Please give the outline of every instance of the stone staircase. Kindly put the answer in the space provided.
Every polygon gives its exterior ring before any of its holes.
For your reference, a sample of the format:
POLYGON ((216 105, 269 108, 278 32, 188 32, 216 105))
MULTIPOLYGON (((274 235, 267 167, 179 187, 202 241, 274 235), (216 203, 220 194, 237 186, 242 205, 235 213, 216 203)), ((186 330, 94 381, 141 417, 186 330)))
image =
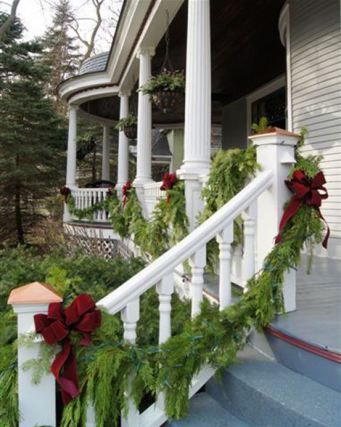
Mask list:
POLYGON ((223 376, 222 381, 218 382, 213 378, 206 384, 205 388, 191 398, 189 416, 179 421, 169 421, 165 426, 170 427, 341 427, 341 393, 325 386, 289 369, 255 350, 248 345, 245 350, 240 353, 238 363, 230 367, 223 376))

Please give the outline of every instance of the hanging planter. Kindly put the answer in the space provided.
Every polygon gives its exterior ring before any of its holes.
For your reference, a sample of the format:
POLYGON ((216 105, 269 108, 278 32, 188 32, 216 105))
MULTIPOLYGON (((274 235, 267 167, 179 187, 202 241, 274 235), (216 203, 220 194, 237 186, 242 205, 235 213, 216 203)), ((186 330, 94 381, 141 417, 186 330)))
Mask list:
POLYGON ((161 73, 153 77, 144 85, 139 90, 144 94, 148 94, 154 103, 162 112, 166 114, 177 109, 177 107, 183 103, 185 90, 185 79, 183 71, 171 71, 164 69, 161 73))
POLYGON ((118 121, 116 128, 117 129, 124 132, 125 136, 129 139, 133 140, 137 138, 137 119, 134 115, 129 115, 129 116, 118 121))

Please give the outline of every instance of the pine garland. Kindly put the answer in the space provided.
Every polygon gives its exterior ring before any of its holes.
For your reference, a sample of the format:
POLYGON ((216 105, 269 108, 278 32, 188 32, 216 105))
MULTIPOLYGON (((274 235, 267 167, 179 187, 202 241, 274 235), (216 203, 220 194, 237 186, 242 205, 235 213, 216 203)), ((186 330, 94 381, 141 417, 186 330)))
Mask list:
MULTIPOLYGON (((256 159, 256 146, 251 146, 246 149, 219 150, 213 159, 209 179, 206 186, 202 189, 202 197, 204 201, 204 209, 199 218, 199 222, 202 223, 218 210, 243 189, 259 168, 256 159)), ((218 244, 214 238, 207 244, 207 263, 210 270, 214 271, 218 261, 219 251, 218 244)), ((240 216, 234 222, 234 245, 242 245, 243 235, 242 227, 243 223, 240 216)))
MULTIPOLYGON (((253 326, 260 330, 271 322, 276 314, 284 311, 282 290, 285 273, 291 268, 298 268, 300 261, 300 253, 306 243, 311 246, 322 241, 323 225, 316 209, 303 204, 283 229, 281 242, 275 246, 264 261, 263 269, 247 282, 247 292, 243 294, 238 302, 221 311, 206 300, 202 303, 201 312, 193 321, 189 316, 189 303, 180 301, 174 294, 172 306, 173 310, 172 337, 161 346, 157 346, 158 326, 158 298, 155 291, 150 291, 141 297, 141 319, 138 324, 138 340, 135 346, 128 345, 123 340, 122 324, 118 316, 109 316, 103 312, 104 324, 94 335, 92 347, 79 349, 77 355, 81 386, 81 395, 65 407, 61 427, 69 427, 85 423, 87 406, 90 402, 94 405, 96 416, 96 426, 101 427, 117 425, 121 413, 127 410, 126 391, 129 379, 133 378, 132 395, 136 405, 141 407, 144 397, 148 394, 153 400, 161 392, 165 393, 166 412, 169 418, 180 418, 188 412, 188 391, 193 378, 207 363, 215 368, 219 374, 235 360, 237 353, 245 344, 249 329, 253 326)), ((125 213, 129 219, 124 223, 127 231, 133 233, 137 242, 141 242, 145 237, 146 223, 137 200, 136 193, 132 192, 126 206, 125 213)), ((290 173, 297 169, 303 170, 308 176, 313 177, 318 171, 320 158, 312 156, 304 158, 297 152, 297 163, 290 173)), ((169 208, 164 200, 158 206, 156 217, 169 208)), ((180 236, 185 231, 178 223, 180 236)), ((157 233, 161 230, 153 224, 157 233)), ((254 171, 255 166, 250 164, 250 168, 254 171)), ((171 195, 173 200, 177 192, 171 195)), ((177 214, 175 210, 170 216, 177 214)))
POLYGON ((106 210, 109 214, 113 229, 119 234, 121 238, 126 238, 132 236, 135 244, 140 248, 142 252, 156 258, 166 251, 169 247, 183 238, 187 235, 188 220, 186 214, 184 191, 184 183, 179 181, 171 189, 167 189, 165 199, 160 199, 156 205, 149 221, 144 218, 141 206, 134 188, 129 189, 126 203, 124 208, 114 193, 102 201, 84 209, 77 209, 75 206, 75 199, 71 196, 68 197, 68 204, 70 213, 80 219, 85 219, 92 220, 95 213, 100 210, 106 210))

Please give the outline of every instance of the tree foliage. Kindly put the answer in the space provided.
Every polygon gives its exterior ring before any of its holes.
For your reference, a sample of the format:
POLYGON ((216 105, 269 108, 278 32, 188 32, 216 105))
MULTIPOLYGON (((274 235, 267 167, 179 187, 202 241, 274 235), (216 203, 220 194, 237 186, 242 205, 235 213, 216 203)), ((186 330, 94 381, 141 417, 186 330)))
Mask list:
POLYGON ((43 64, 47 65, 50 71, 49 79, 45 82, 45 90, 48 95, 56 101, 56 107, 58 112, 64 115, 66 114, 66 106, 61 102, 58 90, 58 85, 64 80, 76 74, 81 57, 77 43, 76 38, 70 35, 70 26, 74 19, 69 0, 59 0, 55 5, 54 15, 52 20, 52 24, 46 31, 43 40, 44 54, 42 60, 43 64))
MULTIPOLYGON (((50 196, 61 183, 63 163, 61 143, 65 137, 65 133, 55 112, 51 101, 45 96, 43 88, 48 76, 48 71, 41 63, 42 46, 37 42, 25 42, 21 40, 23 28, 20 22, 16 20, 7 33, 7 37, 0 44, 0 114, 1 118, 0 127, 0 235, 2 241, 10 244, 17 243, 25 243, 35 224, 46 215, 45 206, 46 198, 50 196)), ((0 22, 6 19, 6 14, 0 14, 0 22)))

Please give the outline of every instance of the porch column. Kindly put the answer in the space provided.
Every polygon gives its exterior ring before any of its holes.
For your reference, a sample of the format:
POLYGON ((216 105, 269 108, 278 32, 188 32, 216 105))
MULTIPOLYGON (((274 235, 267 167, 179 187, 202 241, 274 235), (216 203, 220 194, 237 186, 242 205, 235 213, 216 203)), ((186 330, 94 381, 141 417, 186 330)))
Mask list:
POLYGON ((68 136, 67 157, 67 161, 66 182, 66 186, 71 188, 76 186, 76 170, 77 148, 77 107, 73 105, 69 105, 69 125, 68 136))
MULTIPOLYGON (((137 171, 134 183, 134 187, 141 187, 146 183, 152 181, 151 174, 152 141, 152 105, 149 95, 145 95, 141 92, 138 93, 138 113, 137 136, 137 171)), ((139 87, 145 84, 151 77, 151 58, 155 53, 154 48, 148 47, 141 47, 138 53, 138 57, 140 62, 139 71, 139 87)))
MULTIPOLYGON (((122 129, 119 133, 118 156, 117 186, 116 187, 120 195, 123 185, 128 181, 129 163, 129 141, 122 129)), ((120 119, 128 117, 129 113, 129 92, 120 92, 120 119)))
POLYGON ((110 132, 110 127, 107 125, 103 125, 103 131, 102 152, 102 172, 101 179, 106 181, 110 180, 110 142, 109 138, 110 132))
POLYGON ((196 218, 198 213, 202 208, 201 191, 202 186, 201 179, 209 174, 210 166, 211 136, 211 62, 210 29, 210 0, 188 0, 188 9, 186 76, 185 124, 184 160, 178 174, 185 181, 186 203, 186 208, 191 230, 195 227, 196 218))

